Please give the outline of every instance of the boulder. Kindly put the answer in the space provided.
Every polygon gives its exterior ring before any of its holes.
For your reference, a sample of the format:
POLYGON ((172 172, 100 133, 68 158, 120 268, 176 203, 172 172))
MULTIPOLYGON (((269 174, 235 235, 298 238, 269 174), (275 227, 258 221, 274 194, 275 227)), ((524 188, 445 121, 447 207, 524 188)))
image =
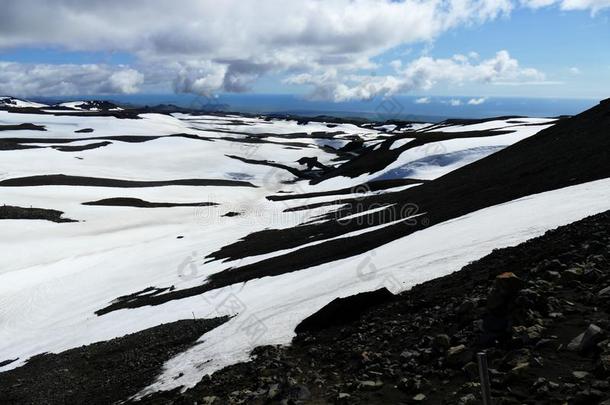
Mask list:
POLYGON ((506 272, 497 276, 487 298, 487 307, 490 312, 505 312, 508 310, 508 306, 514 301, 519 291, 523 286, 524 282, 512 272, 506 272))
POLYGON ((471 350, 467 349, 465 345, 460 345, 449 348, 447 352, 447 364, 451 366, 462 366, 471 361, 473 356, 473 352, 471 350))
POLYGON ((593 348, 598 343, 603 339, 603 332, 601 328, 591 323, 586 330, 582 333, 576 337, 568 344, 567 349, 571 351, 585 352, 593 348))
POLYGON ((562 281, 567 282, 571 282, 580 279, 583 275, 584 272, 582 268, 577 267, 573 267, 563 271, 561 274, 562 278, 562 281))
POLYGON ((450 346, 450 339, 448 335, 444 334, 439 334, 434 337, 433 344, 433 348, 439 352, 445 352, 450 346))

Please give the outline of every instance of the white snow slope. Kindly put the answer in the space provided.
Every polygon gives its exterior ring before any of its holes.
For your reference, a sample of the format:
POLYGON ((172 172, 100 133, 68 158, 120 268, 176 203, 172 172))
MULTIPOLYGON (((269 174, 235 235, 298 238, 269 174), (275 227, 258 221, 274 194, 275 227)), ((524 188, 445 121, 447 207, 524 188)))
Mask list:
MULTIPOLYGON (((330 128, 321 122, 299 125, 295 122, 257 118, 147 114, 138 119, 20 114, 0 111, 0 125, 30 123, 46 126, 47 131, 0 131, 1 138, 40 138, 42 149, 0 150, 0 180, 33 175, 60 174, 132 180, 167 180, 193 178, 246 180, 258 187, 198 187, 176 186, 141 188, 51 186, 0 188, 0 204, 61 210, 76 223, 55 223, 38 220, 1 220, 0 231, 0 360, 20 358, 0 371, 21 366, 29 357, 45 352, 56 352, 120 336, 175 320, 233 315, 231 320, 200 338, 201 343, 169 360, 155 383, 142 392, 192 386, 204 375, 236 362, 248 360, 251 349, 260 344, 289 344, 297 324, 333 299, 384 286, 396 292, 456 270, 496 248, 518 244, 549 229, 610 209, 610 180, 603 180, 540 194, 485 209, 417 232, 364 254, 280 276, 262 278, 160 305, 120 310, 100 316, 93 314, 117 298, 151 286, 185 288, 203 283, 208 275, 280 253, 276 252, 232 262, 202 262, 208 254, 251 233, 268 228, 294 227, 333 207, 285 213, 285 208, 334 199, 326 197, 273 202, 264 198, 279 191, 297 193, 350 187, 415 162, 416 178, 434 178, 531 135, 552 124, 552 120, 539 120, 532 127, 498 121, 493 128, 512 126, 512 134, 435 142, 431 150, 407 150, 395 163, 382 170, 353 179, 337 177, 313 186, 304 181, 284 184, 295 177, 285 170, 242 162, 226 155, 235 155, 256 160, 269 160, 299 169, 295 161, 304 156, 317 157, 323 164, 336 165, 334 153, 308 134, 318 131, 343 132, 331 140, 344 144, 354 135, 375 145, 382 131, 343 124, 330 128), (105 147, 76 152, 62 152, 43 142, 45 138, 99 138, 116 135, 168 135, 181 133, 207 138, 165 137, 138 143, 114 141, 105 147), (88 206, 81 203, 111 197, 131 197, 156 202, 214 202, 220 205, 207 207, 147 208, 88 206), (239 142, 250 135, 272 134, 263 143, 239 142), (421 159, 452 153, 449 165, 442 159, 421 159), (75 134, 74 129, 93 128, 93 133, 75 134), (234 217, 222 216, 231 210, 242 214, 234 217)), ((96 141, 84 140, 67 145, 81 145, 96 141)))

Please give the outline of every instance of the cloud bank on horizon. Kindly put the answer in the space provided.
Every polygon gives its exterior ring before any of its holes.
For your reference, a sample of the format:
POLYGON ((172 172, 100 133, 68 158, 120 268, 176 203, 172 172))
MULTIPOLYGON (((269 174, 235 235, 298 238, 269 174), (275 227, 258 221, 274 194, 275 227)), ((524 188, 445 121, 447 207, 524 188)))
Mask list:
MULTIPOLYGON (((599 22, 599 14, 610 8, 610 0, 403 0, 304 0, 296 1, 269 0, 181 1, 178 5, 159 0, 134 0, 126 3, 118 0, 92 1, 59 0, 52 2, 32 0, 4 1, 0 21, 0 93, 25 96, 59 96, 81 94, 130 94, 153 89, 157 91, 172 90, 178 93, 211 94, 221 92, 249 92, 262 81, 273 82, 275 88, 304 90, 311 98, 338 101, 361 100, 380 96, 433 90, 444 84, 461 86, 478 85, 539 85, 559 83, 550 79, 544 69, 523 63, 499 43, 496 49, 481 56, 474 51, 442 57, 431 56, 434 42, 456 30, 504 21, 521 9, 553 9, 560 13, 576 10, 584 11, 599 22), (88 52, 100 55, 118 53, 129 55, 129 63, 79 63, 70 60, 71 55, 88 52), (60 63, 43 63, 36 60, 37 50, 49 50, 66 56, 60 63), (28 54, 27 60, 6 60, 4 56, 16 50, 28 54), (412 56, 403 48, 419 44, 426 48, 417 56, 412 56)), ((572 60, 564 70, 577 71, 572 60)), ((468 104, 475 105, 485 101, 478 97, 468 104)), ((421 103, 429 102, 429 98, 421 97, 421 103)))

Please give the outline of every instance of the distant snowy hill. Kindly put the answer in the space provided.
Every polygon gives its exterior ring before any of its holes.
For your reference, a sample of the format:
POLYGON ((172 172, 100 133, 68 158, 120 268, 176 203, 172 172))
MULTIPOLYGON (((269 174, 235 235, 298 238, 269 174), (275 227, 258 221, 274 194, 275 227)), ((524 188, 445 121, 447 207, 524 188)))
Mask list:
POLYGON ((22 366, 31 356, 47 352, 59 352, 183 319, 232 317, 202 336, 197 344, 168 360, 154 383, 139 393, 194 386, 203 376, 250 357, 252 349, 263 344, 289 344, 298 324, 334 299, 384 287, 395 293, 454 271, 498 248, 515 245, 553 228, 610 209, 609 123, 608 102, 570 119, 503 117, 480 120, 451 120, 440 123, 384 122, 361 124, 220 114, 144 113, 93 103, 73 102, 34 111, 0 110, 0 204, 12 207, 1 218, 0 248, 9 254, 0 256, 0 372, 22 366))
POLYGON ((8 107, 25 108, 29 107, 38 108, 45 107, 48 105, 33 102, 29 101, 8 96, 0 96, 0 107, 8 107))
POLYGON ((97 111, 105 110, 112 111, 119 111, 123 109, 114 104, 107 101, 89 100, 87 101, 78 101, 66 102, 55 105, 58 107, 66 107, 72 109, 80 110, 97 111))

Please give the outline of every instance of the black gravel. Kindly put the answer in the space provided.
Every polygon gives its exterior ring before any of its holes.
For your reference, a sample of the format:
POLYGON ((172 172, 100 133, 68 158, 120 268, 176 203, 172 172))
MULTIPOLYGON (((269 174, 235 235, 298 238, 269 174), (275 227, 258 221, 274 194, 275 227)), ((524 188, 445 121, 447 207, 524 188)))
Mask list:
POLYGON ((129 398, 153 382, 155 378, 161 371, 162 364, 173 356, 191 347, 200 336, 225 322, 227 318, 184 320, 162 325, 123 337, 70 350, 57 354, 46 354, 33 357, 24 366, 0 374, 0 404, 13 405, 51 405, 60 404, 73 405, 96 404, 105 405, 129 398))

